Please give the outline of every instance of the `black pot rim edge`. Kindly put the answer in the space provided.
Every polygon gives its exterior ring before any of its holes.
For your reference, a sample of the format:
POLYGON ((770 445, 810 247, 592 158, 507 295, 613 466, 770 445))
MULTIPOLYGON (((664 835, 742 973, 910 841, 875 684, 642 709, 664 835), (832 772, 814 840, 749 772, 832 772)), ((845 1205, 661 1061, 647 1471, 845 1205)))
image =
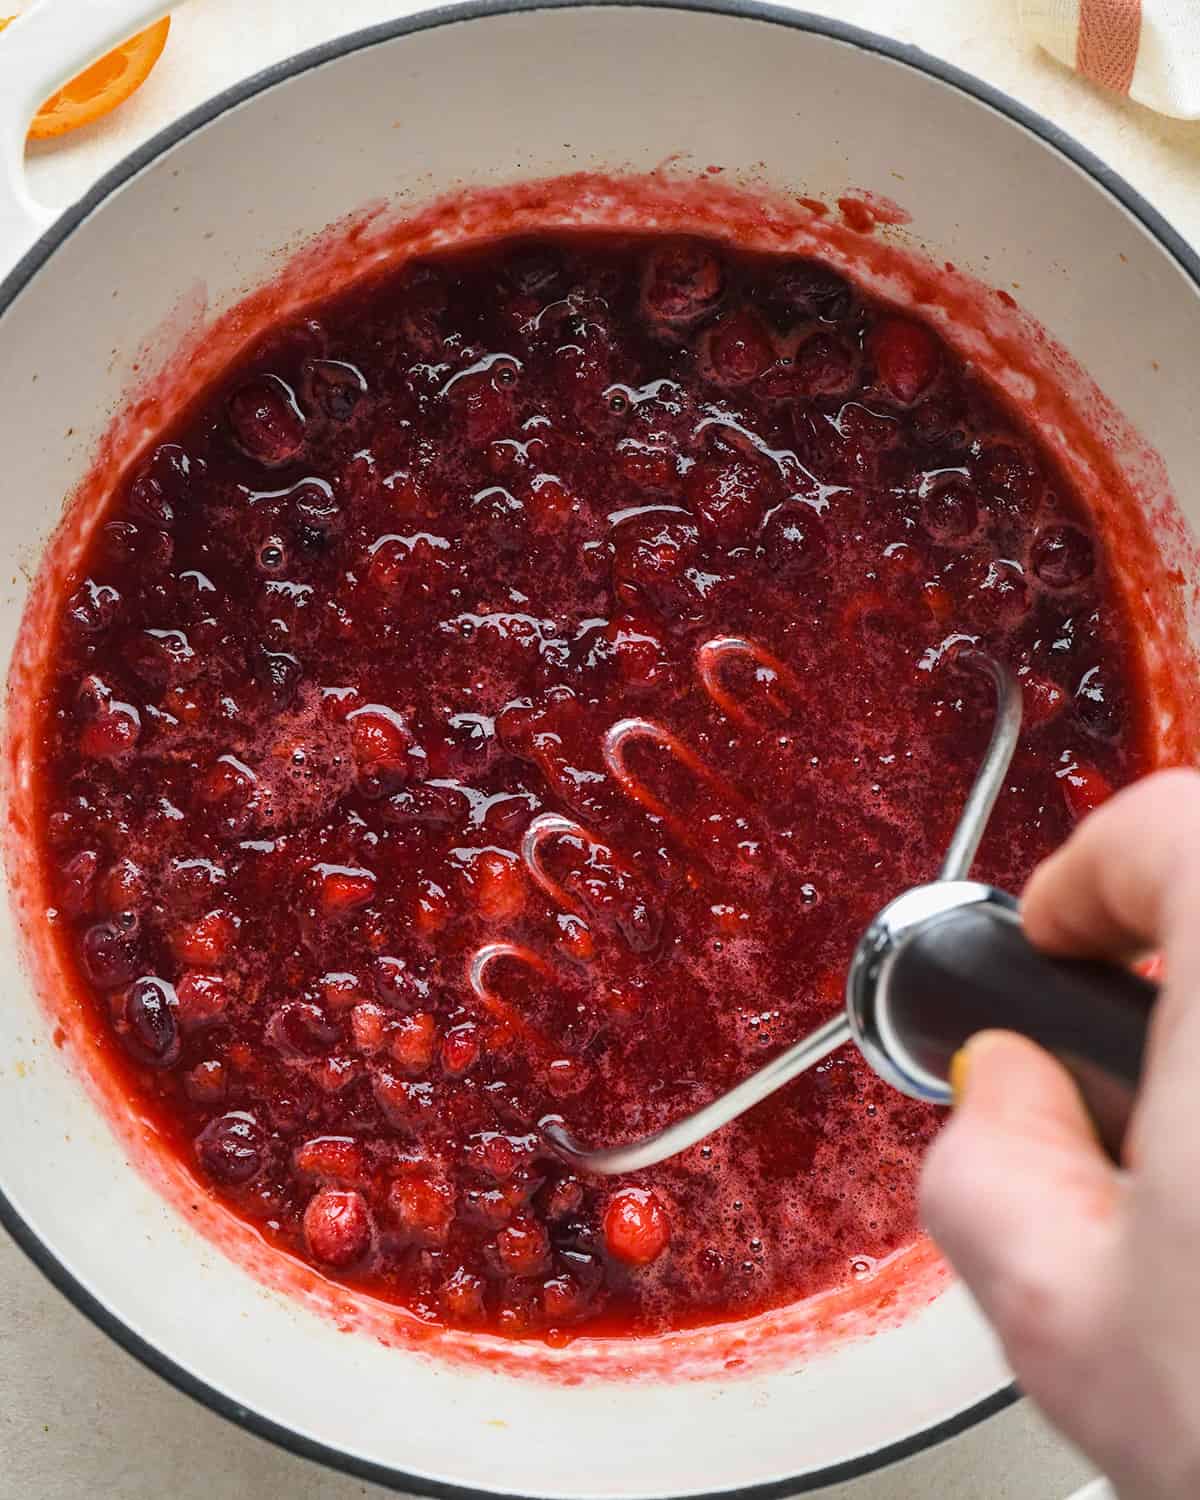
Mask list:
MULTIPOLYGON (((277 84, 353 52, 409 34, 498 15, 577 7, 580 0, 469 0, 353 32, 297 54, 226 89, 179 118, 120 161, 57 218, 0 283, 0 316, 68 236, 114 191, 171 148, 234 107, 277 84)), ((999 89, 918 48, 822 16, 782 8, 762 0, 583 0, 583 6, 667 9, 719 14, 812 32, 901 63, 953 87, 1002 114, 1064 155, 1111 195, 1161 244, 1200 290, 1200 257, 1172 225, 1118 174, 1059 127, 999 89)), ((149 1369, 217 1414, 297 1455, 365 1480, 439 1500, 491 1500, 518 1492, 486 1490, 435 1480, 362 1459, 309 1438, 229 1398, 146 1341, 98 1300, 55 1256, 0 1189, 0 1222, 24 1253, 82 1314, 149 1369)), ((685 1500, 776 1500, 857 1478, 945 1441, 1013 1404, 1021 1394, 1011 1383, 943 1421, 853 1459, 801 1475, 699 1495, 689 1494, 685 1500)))

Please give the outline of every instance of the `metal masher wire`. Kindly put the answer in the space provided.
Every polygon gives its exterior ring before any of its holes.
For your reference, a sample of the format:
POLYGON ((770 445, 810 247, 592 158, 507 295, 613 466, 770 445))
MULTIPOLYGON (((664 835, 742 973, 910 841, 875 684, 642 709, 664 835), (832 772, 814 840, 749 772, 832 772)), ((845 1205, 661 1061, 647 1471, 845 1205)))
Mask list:
POLYGON ((721 679, 721 666, 736 657, 751 662, 759 679, 780 685, 794 698, 800 697, 799 685, 795 676, 779 659, 755 641, 739 636, 712 637, 701 645, 696 652, 697 676, 710 699, 731 721, 745 727, 757 727, 757 721, 724 686, 721 679))
POLYGON ((996 716, 987 752, 972 785, 939 872, 939 879, 945 881, 959 880, 967 877, 1007 774, 1020 733, 1023 705, 1021 685, 1007 665, 977 649, 961 651, 956 660, 988 675, 992 680, 996 697, 996 716))
MULTIPOLYGON (((559 1116, 548 1116, 539 1123, 543 1134, 559 1156, 579 1170, 601 1175, 614 1175, 650 1167, 679 1153, 723 1127, 851 1039, 851 1027, 844 1007, 839 1013, 761 1069, 705 1107, 651 1135, 625 1145, 589 1151, 575 1142, 559 1116)), ((956 662, 990 676, 996 694, 996 715, 990 741, 941 867, 939 880, 959 880, 967 875, 1006 776, 1019 736, 1022 713, 1021 686, 1009 667, 977 648, 959 652, 956 662)))

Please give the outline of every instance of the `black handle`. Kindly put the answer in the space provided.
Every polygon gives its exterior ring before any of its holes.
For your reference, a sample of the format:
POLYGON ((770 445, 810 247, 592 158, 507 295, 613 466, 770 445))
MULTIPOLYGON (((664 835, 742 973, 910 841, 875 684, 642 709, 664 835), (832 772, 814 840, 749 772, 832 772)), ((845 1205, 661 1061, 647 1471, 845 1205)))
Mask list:
POLYGON ((1093 1118, 1100 1140, 1115 1160, 1119 1156, 1142 1068, 1150 1015, 1158 994, 1157 986, 1126 969, 1101 962, 1054 959, 1034 948, 1024 935, 1017 912, 1003 905, 983 902, 958 907, 922 923, 896 951, 888 985, 888 1013, 895 1040, 926 1071, 946 1080, 953 1055, 970 1036, 983 1029, 1000 1028, 1024 1034, 1055 1055, 1072 1075, 1093 1118))

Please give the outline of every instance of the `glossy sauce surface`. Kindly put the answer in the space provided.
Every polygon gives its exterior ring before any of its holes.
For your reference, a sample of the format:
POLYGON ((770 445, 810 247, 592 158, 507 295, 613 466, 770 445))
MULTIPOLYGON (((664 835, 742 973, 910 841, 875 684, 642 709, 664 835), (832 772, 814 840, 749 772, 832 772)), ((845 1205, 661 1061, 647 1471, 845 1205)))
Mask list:
POLYGON ((44 686, 42 848, 64 944, 136 1098, 206 1186, 271 1239, 325 1270, 439 1321, 561 1341, 576 1332, 637 1333, 743 1316, 861 1276, 915 1234, 914 1171, 937 1116, 891 1092, 847 1049, 700 1148, 625 1182, 577 1181, 540 1148, 535 1122, 551 1111, 596 1144, 629 1138, 697 1107, 833 1012, 855 938, 880 904, 934 873, 991 725, 987 688, 952 665, 956 640, 973 636, 1014 663, 1026 687, 1027 728, 977 870, 1012 890, 1089 806, 1144 767, 1144 712, 1132 637, 1085 516, 1026 435, 923 324, 891 314, 812 261, 744 256, 700 243, 592 237, 503 244, 410 267, 277 330, 148 453, 64 595, 54 673, 44 686))

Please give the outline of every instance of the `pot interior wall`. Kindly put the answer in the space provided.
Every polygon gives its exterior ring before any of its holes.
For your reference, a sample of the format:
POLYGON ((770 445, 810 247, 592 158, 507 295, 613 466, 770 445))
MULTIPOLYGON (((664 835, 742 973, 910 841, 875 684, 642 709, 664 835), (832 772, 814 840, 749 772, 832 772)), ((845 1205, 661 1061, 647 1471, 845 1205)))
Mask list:
MULTIPOLYGON (((1088 176, 1024 128, 948 84, 854 45, 759 19, 627 6, 550 10, 458 20, 331 58, 231 107, 132 176, 71 233, 0 315, 0 416, 6 479, 0 545, 10 583, 0 594, 0 652, 10 654, 26 597, 26 579, 136 370, 154 369, 193 312, 208 319, 278 272, 279 251, 375 200, 417 204, 452 188, 591 169, 649 171, 673 155, 807 194, 834 198, 850 185, 898 197, 937 254, 1008 288, 1060 338, 1165 459, 1186 512, 1197 513, 1193 351, 1200 346, 1200 303, 1195 286, 1138 222, 1088 176)), ((809 1473, 905 1439, 993 1394, 1008 1378, 992 1341, 957 1289, 895 1330, 840 1348, 804 1369, 702 1384, 544 1386, 435 1362, 339 1332, 326 1318, 268 1291, 198 1235, 126 1162, 127 1151, 76 1080, 16 959, 17 936, 6 912, 0 949, 6 1004, 0 1017, 0 1182, 20 1215, 74 1276, 141 1337, 230 1398, 318 1442, 420 1476, 527 1494, 621 1495, 707 1492, 809 1473)))

